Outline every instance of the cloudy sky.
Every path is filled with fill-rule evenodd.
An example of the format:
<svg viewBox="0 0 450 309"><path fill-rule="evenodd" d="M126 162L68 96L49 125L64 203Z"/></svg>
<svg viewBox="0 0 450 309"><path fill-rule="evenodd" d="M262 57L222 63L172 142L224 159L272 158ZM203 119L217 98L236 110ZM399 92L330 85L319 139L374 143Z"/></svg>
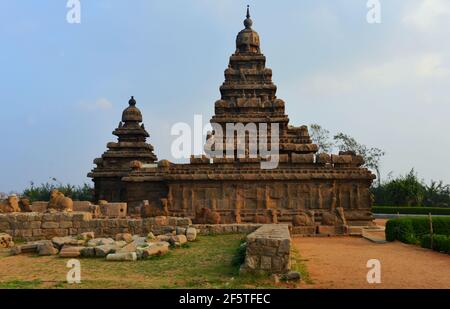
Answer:
<svg viewBox="0 0 450 309"><path fill-rule="evenodd" d="M293 125L318 123L334 133L342 131L353 136L362 143L384 149L387 154L382 163L382 173L404 174L414 167L424 180L441 179L450 184L450 169L448 161L450 150L450 0L381 0L382 24L370 24L366 22L367 0L285 0L281 1L201 0L137 0L133 1L111 0L81 1L81 24L69 24L66 20L66 0L21 1L1 0L0 5L0 76L1 112L0 191L21 190L31 182L40 183L55 177L65 183L81 184L90 181L85 175L93 167L92 160L104 151L107 142L115 140L111 133L117 124L131 94L135 96L159 158L171 159L170 146L174 138L170 134L170 127L177 122L193 123L194 114L202 114L206 123L212 115L214 103L219 97L218 88L223 81L223 72L234 49L235 36L242 27L246 4L250 3L255 30L259 32L268 67L272 68L279 97L286 101L287 112Z"/></svg>

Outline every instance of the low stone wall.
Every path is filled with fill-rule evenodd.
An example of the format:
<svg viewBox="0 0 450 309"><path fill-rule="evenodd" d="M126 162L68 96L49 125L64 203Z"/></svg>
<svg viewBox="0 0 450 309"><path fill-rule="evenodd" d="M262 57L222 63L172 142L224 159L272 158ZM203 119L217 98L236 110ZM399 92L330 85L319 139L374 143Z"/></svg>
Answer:
<svg viewBox="0 0 450 309"><path fill-rule="evenodd" d="M113 237L119 233L130 233L134 235L146 235L150 232L157 234L164 234L172 231L177 227L186 227L192 225L190 218L159 217L140 219L129 218L117 219L106 219L108 218L96 219L92 218L92 214L87 212L51 213L41 213L33 212L31 213L20 213L0 214L0 231L8 234L16 238L23 239L29 241L33 240L50 239L56 236L75 236L85 232L94 232L97 237Z"/></svg>
<svg viewBox="0 0 450 309"><path fill-rule="evenodd" d="M247 245L245 262L241 271L248 272L285 273L289 271L291 266L290 261L291 241L289 229L289 225L277 224L279 225L271 224L269 225L263 225L254 232L248 235L246 239Z"/></svg>
<svg viewBox="0 0 450 309"><path fill-rule="evenodd" d="M253 232L262 226L262 224L194 224L193 227L195 227L200 235L228 234L249 234Z"/></svg>

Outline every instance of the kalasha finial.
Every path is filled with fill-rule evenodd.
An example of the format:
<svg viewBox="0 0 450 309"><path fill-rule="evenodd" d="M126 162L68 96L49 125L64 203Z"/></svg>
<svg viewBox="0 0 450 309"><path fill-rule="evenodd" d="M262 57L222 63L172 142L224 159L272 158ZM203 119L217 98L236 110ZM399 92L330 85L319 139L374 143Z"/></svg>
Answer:
<svg viewBox="0 0 450 309"><path fill-rule="evenodd" d="M131 99L129 101L129 105L132 106L136 105L136 99L135 101L134 96L131 96Z"/></svg>
<svg viewBox="0 0 450 309"><path fill-rule="evenodd" d="M247 12L245 22L244 20L244 25L246 29L251 29L251 27L253 23L253 22L250 17L250 12L249 5L247 5Z"/></svg>

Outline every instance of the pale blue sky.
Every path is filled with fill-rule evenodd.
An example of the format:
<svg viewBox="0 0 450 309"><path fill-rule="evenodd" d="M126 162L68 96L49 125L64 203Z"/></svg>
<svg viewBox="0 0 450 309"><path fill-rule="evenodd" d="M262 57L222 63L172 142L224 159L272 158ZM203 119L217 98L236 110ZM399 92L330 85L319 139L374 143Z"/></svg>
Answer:
<svg viewBox="0 0 450 309"><path fill-rule="evenodd" d="M81 24L67 24L66 19L66 0L0 0L0 79L1 109L0 192L23 189L30 181L45 182L51 177L74 184L91 181L85 175L93 167L92 160L105 150L107 142L115 140L111 133L117 125L130 95L135 96L159 159L170 158L170 127L176 122L193 122L194 114L202 114L207 122L212 115L229 57L234 50L235 35L242 29L246 3L250 4L255 29L261 36L262 51L268 57L267 66L273 69L273 78L278 87L278 96L286 101L287 111L293 125L318 123L333 132L344 131L363 143L384 149L387 153L383 161L382 172L404 173L413 167L427 180L440 178L450 184L450 168L447 161L450 150L450 0L382 0L382 23L375 25L366 23L366 0L294 0L290 1L192 0L165 1L161 0L109 0L82 1Z"/></svg>

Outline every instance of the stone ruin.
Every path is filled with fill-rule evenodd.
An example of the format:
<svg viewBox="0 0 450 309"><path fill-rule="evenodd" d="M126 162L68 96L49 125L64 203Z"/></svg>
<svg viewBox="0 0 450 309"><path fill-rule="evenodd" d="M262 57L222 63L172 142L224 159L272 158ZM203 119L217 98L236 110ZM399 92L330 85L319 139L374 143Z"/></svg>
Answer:
<svg viewBox="0 0 450 309"><path fill-rule="evenodd" d="M235 52L230 58L228 67L225 71L225 81L220 88L221 98L215 104L215 113L210 124L225 128L226 124L258 124L265 123L270 127L275 123L279 128L279 165L274 169L262 169L260 164L269 158L258 152L256 157L249 155L249 149L264 138L271 139L271 130L265 137L258 132L256 138L247 137L244 157L235 153L231 156L217 156L192 157L189 164L174 164L166 160L157 161L153 146L145 142L149 135L142 123L142 113L136 106L136 100L132 97L122 115L122 120L113 133L118 137L118 142L107 143L108 150L99 158L94 160L96 167L88 175L95 182L95 199L113 202L127 202L129 215L139 215L148 216L161 215L191 218L194 223L213 224L252 223L288 223L297 233L304 234L324 233L328 234L347 233L350 227L371 225L373 220L371 209L373 199L369 189L375 176L366 168L362 168L364 158L352 152L342 152L337 155L318 152L318 146L312 143L306 126L291 126L285 111L285 102L276 96L277 88L272 81L272 70L265 66L266 58L261 52L259 34L252 29L252 22L248 13L244 22L245 28L237 35ZM210 132L207 142L216 139L216 145L221 145L222 138L214 132ZM231 141L223 138L222 147Z"/></svg>

